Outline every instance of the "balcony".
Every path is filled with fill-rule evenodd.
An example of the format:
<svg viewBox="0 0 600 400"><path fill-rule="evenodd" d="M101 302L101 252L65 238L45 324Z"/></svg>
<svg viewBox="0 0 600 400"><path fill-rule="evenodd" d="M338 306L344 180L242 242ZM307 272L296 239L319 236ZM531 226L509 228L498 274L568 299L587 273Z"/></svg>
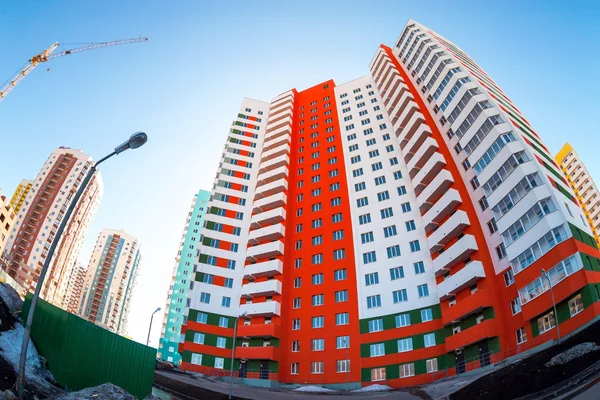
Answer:
<svg viewBox="0 0 600 400"><path fill-rule="evenodd" d="M430 138L432 134L428 126L423 123L417 130L413 136L408 142L403 150L403 153L407 154L413 154L417 152L426 139Z"/></svg>
<svg viewBox="0 0 600 400"><path fill-rule="evenodd" d="M262 211L266 211L275 208L284 206L287 202L287 197L285 193L281 192L267 197L262 198L258 200L254 201L253 213L257 214Z"/></svg>
<svg viewBox="0 0 600 400"><path fill-rule="evenodd" d="M423 166L415 175L415 169L408 171L411 175L413 186L417 195L418 196L433 179L445 166L446 162L442 154L436 151L428 160Z"/></svg>
<svg viewBox="0 0 600 400"><path fill-rule="evenodd" d="M408 142L417 131L425 120L424 116L420 112L416 112L411 119L407 125L397 127L397 130L395 126L394 127L401 146L401 148L404 144L404 142Z"/></svg>
<svg viewBox="0 0 600 400"><path fill-rule="evenodd" d="M257 178L257 187L263 186L265 184L270 183L279 179L286 178L288 177L289 173L287 166L282 166L272 170L259 174Z"/></svg>
<svg viewBox="0 0 600 400"><path fill-rule="evenodd" d="M496 319L488 319L465 330L464 330L445 339L446 351L448 352L463 348L471 344L476 343L482 340L498 336L498 329Z"/></svg>
<svg viewBox="0 0 600 400"><path fill-rule="evenodd" d="M278 156L265 161L264 159L260 164L259 175L264 173L275 169L281 167L289 165L290 159L286 153L282 155Z"/></svg>
<svg viewBox="0 0 600 400"><path fill-rule="evenodd" d="M260 258L269 258L284 255L284 247L283 243L279 241L275 241L251 247L248 248L246 254L246 261L252 261L256 260Z"/></svg>
<svg viewBox="0 0 600 400"><path fill-rule="evenodd" d="M478 249L474 235L465 235L451 246L450 248L445 251L433 260L433 265L436 276L440 275L462 261Z"/></svg>
<svg viewBox="0 0 600 400"><path fill-rule="evenodd" d="M428 233L432 231L434 227L438 226L445 218L451 214L462 201L459 192L455 189L450 189L434 204L432 208L427 211L423 216L423 221L426 232Z"/></svg>
<svg viewBox="0 0 600 400"><path fill-rule="evenodd" d="M289 133L283 135L265 143L265 144L263 148L263 153L262 152L261 157L262 159L262 154L276 148L282 146L286 144L291 144L291 138Z"/></svg>
<svg viewBox="0 0 600 400"><path fill-rule="evenodd" d="M241 296L244 297L269 296L281 294L282 290L282 283L278 280L272 279L266 281L255 283L249 283L242 285Z"/></svg>
<svg viewBox="0 0 600 400"><path fill-rule="evenodd" d="M461 320L471 315L478 313L484 308L493 306L493 302L490 293L486 290L481 289L460 301L457 301L455 305L443 310L442 315L443 325L456 324Z"/></svg>
<svg viewBox="0 0 600 400"><path fill-rule="evenodd" d="M273 195L280 192L286 191L288 188L288 183L286 179L279 179L279 180L263 185L257 188L255 194L255 199L259 199Z"/></svg>
<svg viewBox="0 0 600 400"><path fill-rule="evenodd" d="M256 346L250 347L236 346L235 351L235 358L242 359L279 360L279 348L272 346L264 346L266 347Z"/></svg>
<svg viewBox="0 0 600 400"><path fill-rule="evenodd" d="M433 254L438 251L461 232L467 227L470 226L470 222L466 212L462 210L458 210L452 215L436 230L427 238L430 248L430 254Z"/></svg>
<svg viewBox="0 0 600 400"><path fill-rule="evenodd" d="M262 150L264 151L261 153L261 162L264 162L271 159L285 154L289 154L291 150L290 145L289 143L283 143L278 146L274 147L267 151Z"/></svg>
<svg viewBox="0 0 600 400"><path fill-rule="evenodd" d="M291 132L291 124L285 123L287 124L281 125L280 125L275 129L271 131L265 135L264 145L269 146L271 142L275 140L283 135L289 135ZM280 122L276 122L277 125Z"/></svg>
<svg viewBox="0 0 600 400"><path fill-rule="evenodd" d="M420 212L423 213L432 206L435 201L445 192L447 191L454 181L450 172L444 169L435 177L417 198Z"/></svg>
<svg viewBox="0 0 600 400"><path fill-rule="evenodd" d="M274 316L272 315L281 316L281 304L276 301L269 301L271 302L266 302L246 304L240 304L240 314L246 312L248 317L267 316Z"/></svg>
<svg viewBox="0 0 600 400"><path fill-rule="evenodd" d="M272 275L281 274L283 269L283 262L280 260L274 259L276 260L272 260L264 261L259 263L246 265L244 269L244 278L254 278Z"/></svg>
<svg viewBox="0 0 600 400"><path fill-rule="evenodd" d="M455 295L462 290L468 287L479 280L485 278L485 274L482 262L480 261L472 261L466 265L461 269L437 285L438 287L438 293L440 300L444 300L450 296Z"/></svg>
<svg viewBox="0 0 600 400"><path fill-rule="evenodd" d="M238 336L247 338L254 337L262 337L266 338L271 337L280 337L280 324L266 324L238 325Z"/></svg>
<svg viewBox="0 0 600 400"><path fill-rule="evenodd" d="M290 114L278 120L276 118L272 121L268 121L268 125L266 131L266 135L269 135L271 133L284 126L290 126L292 123L292 119L291 112Z"/></svg>
<svg viewBox="0 0 600 400"><path fill-rule="evenodd" d="M428 136L423 142L422 146L416 148L416 152L411 154L412 153L405 153L405 159L411 178L415 176L417 173L430 158L439 148L436 140Z"/></svg>
<svg viewBox="0 0 600 400"><path fill-rule="evenodd" d="M249 243L254 244L261 242L268 241L272 241L281 238L285 235L285 227L281 224L274 224L276 225L265 226L262 228L256 229L249 232ZM261 214L267 214L263 213Z"/></svg>
<svg viewBox="0 0 600 400"><path fill-rule="evenodd" d="M405 126L410 126L407 124L414 115L414 114L419 112L418 109L418 105L412 100L407 103L407 104L402 110L401 114L397 115L392 118L392 123L395 128L401 129Z"/></svg>
<svg viewBox="0 0 600 400"><path fill-rule="evenodd" d="M282 207L277 208L273 209L267 211L256 214L251 217L251 229L257 229L284 221L286 218L286 210Z"/></svg>

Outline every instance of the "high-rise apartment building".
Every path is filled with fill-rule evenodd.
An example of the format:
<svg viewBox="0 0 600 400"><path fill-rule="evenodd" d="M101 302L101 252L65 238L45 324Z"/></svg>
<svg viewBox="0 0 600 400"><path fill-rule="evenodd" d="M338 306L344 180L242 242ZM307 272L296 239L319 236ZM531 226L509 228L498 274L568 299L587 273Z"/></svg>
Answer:
<svg viewBox="0 0 600 400"><path fill-rule="evenodd" d="M6 272L27 291L34 290L49 249L55 239L56 232L71 201L92 164L92 158L79 150L62 147L53 151L38 174L27 194L24 201L18 200L17 205L21 203L14 228L9 237L6 250L8 262ZM43 299L65 309L66 288L87 231L98 207L103 191L103 186L100 173L96 172L82 196L65 228L62 236L59 241L48 271L41 294Z"/></svg>
<svg viewBox="0 0 600 400"><path fill-rule="evenodd" d="M73 269L69 278L66 291L65 306L65 310L71 313L77 314L78 310L79 303L83 294L83 288L85 283L87 272L86 268L78 261Z"/></svg>
<svg viewBox="0 0 600 400"><path fill-rule="evenodd" d="M130 304L136 282L141 260L140 245L135 237L122 231L105 228L100 232L90 259L80 301L78 307L78 314L87 320L121 335L126 335Z"/></svg>
<svg viewBox="0 0 600 400"><path fill-rule="evenodd" d="M557 322L563 336L585 325L600 313L600 254L571 189L537 133L510 100L481 68L453 43L410 19L393 48L382 45L377 49L366 76L338 86L330 80L303 91L292 89L267 102L245 99L227 137L208 207L194 278L189 291L181 351L184 369L208 373L230 367L234 322L239 318L234 367L238 376L286 383L360 386L375 381L397 387L420 384L504 359L557 337ZM553 286L559 315L554 315L548 282Z"/></svg>
<svg viewBox="0 0 600 400"><path fill-rule="evenodd" d="M6 245L16 217L14 209L5 196L0 192L0 260L3 259L3 256ZM2 260L0 262L3 266Z"/></svg>
<svg viewBox="0 0 600 400"><path fill-rule="evenodd" d="M180 339L181 327L184 317L184 312L187 301L187 296L190 283L194 278L194 266L197 256L197 247L200 242L200 238L205 215L210 197L210 192L201 189L194 197L188 214L175 261L165 307L157 357L176 364L181 363L181 356L178 351L178 346Z"/></svg>
<svg viewBox="0 0 600 400"><path fill-rule="evenodd" d="M566 143L557 154L555 159L561 167L583 210L584 210L587 221L595 237L596 243L600 245L600 193L589 172L579 156L569 143Z"/></svg>
<svg viewBox="0 0 600 400"><path fill-rule="evenodd" d="M33 181L25 179L23 179L19 184L12 197L10 203L13 208L15 213L18 213L24 202L27 196L33 185Z"/></svg>

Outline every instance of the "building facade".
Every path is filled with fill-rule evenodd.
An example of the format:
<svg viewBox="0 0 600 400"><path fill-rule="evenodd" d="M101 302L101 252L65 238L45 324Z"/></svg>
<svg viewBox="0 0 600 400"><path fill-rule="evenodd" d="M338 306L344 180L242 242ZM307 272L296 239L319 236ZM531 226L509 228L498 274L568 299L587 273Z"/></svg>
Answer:
<svg viewBox="0 0 600 400"><path fill-rule="evenodd" d="M210 197L210 192L201 189L194 197L188 214L175 261L165 307L157 357L176 364L180 364L181 356L178 351L178 345L180 340L181 326L183 322L185 306L187 302L188 289L194 272L194 264L197 257L197 247L200 242L201 231Z"/></svg>
<svg viewBox="0 0 600 400"><path fill-rule="evenodd" d="M65 302L64 301L66 311L76 314L78 310L79 303L83 294L83 290L85 283L87 273L87 269L78 261L73 269L69 278L67 286Z"/></svg>
<svg viewBox="0 0 600 400"><path fill-rule="evenodd" d="M595 237L596 243L600 245L600 193L588 170L577 153L568 142L566 143L560 151L556 155L555 159L562 169L582 208L584 210L587 221Z"/></svg>
<svg viewBox="0 0 600 400"><path fill-rule="evenodd" d="M49 249L55 239L56 232L71 201L92 164L92 157L78 150L61 147L52 152L37 176L25 197L24 201L18 200L17 205L21 203L14 228L9 237L6 250L8 263L4 270L27 291L34 290ZM103 191L103 186L100 173L96 172L82 196L65 228L62 236L59 240L48 271L41 294L42 298L62 308L66 307L66 291L68 283L90 224L97 210ZM21 199L22 195L17 195L12 198Z"/></svg>
<svg viewBox="0 0 600 400"><path fill-rule="evenodd" d="M211 374L230 369L234 321L239 320L233 370L242 378L293 384L319 384L344 387L380 382L396 387L416 385L493 363L557 338L557 322L563 336L594 320L600 312L600 255L583 212L558 166L534 129L492 79L454 43L410 19L393 48L383 45L375 53L366 76L338 86L331 80L302 91L289 90L267 103L245 99L230 130L208 206L194 278L189 291L181 348L184 369ZM559 315L554 315L548 282L553 284Z"/></svg>
<svg viewBox="0 0 600 400"><path fill-rule="evenodd" d="M5 249L10 233L13 228L14 222L16 217L14 209L12 205L4 195L3 196L0 190L0 259L3 259ZM1 260L0 263L4 263Z"/></svg>
<svg viewBox="0 0 600 400"><path fill-rule="evenodd" d="M24 202L27 196L33 185L33 181L25 179L23 179L19 184L12 197L9 204L13 207L15 213L18 213Z"/></svg>
<svg viewBox="0 0 600 400"><path fill-rule="evenodd" d="M140 245L135 237L123 231L104 228L100 233L90 259L82 291L82 295L78 305L78 315L104 328L124 336L127 334L128 315L130 310L130 303L133 295L140 266L141 258Z"/></svg>

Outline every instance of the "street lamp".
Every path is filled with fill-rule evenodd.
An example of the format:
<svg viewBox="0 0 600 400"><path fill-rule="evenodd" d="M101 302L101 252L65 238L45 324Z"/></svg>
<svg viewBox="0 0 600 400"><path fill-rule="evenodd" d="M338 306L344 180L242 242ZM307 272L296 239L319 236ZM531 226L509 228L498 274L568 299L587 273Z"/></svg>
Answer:
<svg viewBox="0 0 600 400"><path fill-rule="evenodd" d="M541 269L542 276L544 276L548 281L553 305L555 321L557 332L557 343L560 343L561 338L559 325L558 316L555 300L553 290L552 283L547 272L546 273L545 269Z"/></svg>
<svg viewBox="0 0 600 400"><path fill-rule="evenodd" d="M111 157L129 149L135 149L140 147L147 142L147 134L143 132L136 132L125 142L115 148L113 152L102 158L91 167L78 189L69 206L59 226L54 239L49 249L34 292L29 310L24 332L20 357L18 377L18 385L19 399L23 400L24 390L25 367L28 347L31 331L31 327L36 307L46 274L49 268L54 252L63 233L65 227L82 195L94 174L99 164L105 161Z"/></svg>
<svg viewBox="0 0 600 400"><path fill-rule="evenodd" d="M233 371L234 359L234 358L236 343L237 327L238 323L238 319L241 318L245 317L247 315L247 311L243 311L239 316L239 317L235 319L234 324L233 336L232 351L230 370L229 394L229 400L233 399L232 398Z"/></svg>
<svg viewBox="0 0 600 400"><path fill-rule="evenodd" d="M149 338L150 336L153 319L154 314L162 309L159 307L152 313L151 318L148 333L147 341L146 346L150 345L149 344Z"/></svg>

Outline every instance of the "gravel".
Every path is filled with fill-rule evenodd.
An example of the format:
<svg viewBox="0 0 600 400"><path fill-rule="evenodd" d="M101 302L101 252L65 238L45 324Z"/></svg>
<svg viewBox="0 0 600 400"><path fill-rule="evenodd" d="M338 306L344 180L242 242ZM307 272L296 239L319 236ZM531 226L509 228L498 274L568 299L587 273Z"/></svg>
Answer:
<svg viewBox="0 0 600 400"><path fill-rule="evenodd" d="M86 388L76 392L72 392L63 396L55 398L55 400L135 400L135 398L120 387L110 383L106 383L95 387Z"/></svg>
<svg viewBox="0 0 600 400"><path fill-rule="evenodd" d="M577 345L555 356L548 362L544 364L546 367L550 367L564 364L570 361L580 357L590 352L595 351L600 349L600 347L593 342L585 342Z"/></svg>
<svg viewBox="0 0 600 400"><path fill-rule="evenodd" d="M335 392L335 390L329 389L323 387L315 386L303 386L298 388L294 389L294 391L299 392L315 392L326 393Z"/></svg>
<svg viewBox="0 0 600 400"><path fill-rule="evenodd" d="M391 387L386 385L374 384L352 391L355 392L371 392L388 391L394 389Z"/></svg>

